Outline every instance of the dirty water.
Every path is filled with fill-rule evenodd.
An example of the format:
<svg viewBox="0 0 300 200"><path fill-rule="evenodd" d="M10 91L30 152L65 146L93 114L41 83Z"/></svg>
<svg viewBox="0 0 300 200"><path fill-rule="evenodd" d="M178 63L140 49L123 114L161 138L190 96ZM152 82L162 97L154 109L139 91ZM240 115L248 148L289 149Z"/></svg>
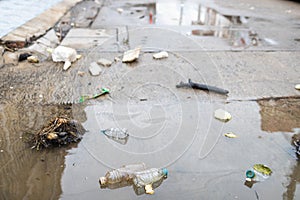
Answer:
<svg viewBox="0 0 300 200"><path fill-rule="evenodd" d="M100 196L104 199L148 199L146 195L137 196L131 186L114 189L99 189L98 178L108 170L128 163L145 162L147 166L156 167L168 167L170 176L156 189L155 198L160 199L180 199L184 198L195 199L255 199L257 194L260 199L292 199L300 195L299 186L299 166L290 141L293 129L299 127L299 99L287 99L235 102L229 103L221 96L200 91L188 90L178 90L172 87L173 82L157 83L162 80L158 76L152 83L144 84L140 82L131 81L132 88L127 84L116 85L115 91L120 91L80 106L56 105L4 103L1 104L1 174L1 199L41 199L81 199L85 198L97 200ZM79 144L69 148L49 149L38 152L32 149L24 142L23 133L36 130L52 117L64 113L82 122L87 131ZM251 189L244 185L246 170L255 163L263 163L269 166L274 172L270 178L264 182L255 184ZM100 130L112 127L127 128L129 135L128 141L125 145L113 141L101 134ZM233 119L226 124L214 119L212 112L219 108L224 108L232 114ZM222 135L227 132L234 132L238 137L234 139L227 138ZM264 123L276 124L277 129ZM130 76L136 77L141 72L136 72ZM123 81L132 80L129 75ZM153 66L158 75L162 73Z"/></svg>

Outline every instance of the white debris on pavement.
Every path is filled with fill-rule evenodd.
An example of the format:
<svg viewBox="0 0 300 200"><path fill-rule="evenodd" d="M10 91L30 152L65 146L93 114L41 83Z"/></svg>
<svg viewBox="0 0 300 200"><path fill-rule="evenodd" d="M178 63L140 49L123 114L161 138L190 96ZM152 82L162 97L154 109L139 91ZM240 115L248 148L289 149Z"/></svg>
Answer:
<svg viewBox="0 0 300 200"><path fill-rule="evenodd" d="M168 58L168 53L165 51L160 52L155 54L153 54L153 58L155 59L159 59Z"/></svg>
<svg viewBox="0 0 300 200"><path fill-rule="evenodd" d="M296 84L295 87L295 89L300 90L300 84Z"/></svg>
<svg viewBox="0 0 300 200"><path fill-rule="evenodd" d="M65 63L63 69L66 70L70 67L72 62L76 61L78 57L77 53L75 49L63 46L57 46L52 52L52 60L55 62L63 62Z"/></svg>
<svg viewBox="0 0 300 200"><path fill-rule="evenodd" d="M89 70L92 76L96 76L101 75L99 74L103 71L102 70L99 65L95 62L92 62L90 65Z"/></svg>
<svg viewBox="0 0 300 200"><path fill-rule="evenodd" d="M222 109L219 109L214 112L214 117L219 120L225 122L229 121L231 118L232 118L230 113Z"/></svg>
<svg viewBox="0 0 300 200"><path fill-rule="evenodd" d="M125 52L124 53L123 57L122 62L132 62L139 58L140 48L134 48L136 49L129 50Z"/></svg>
<svg viewBox="0 0 300 200"><path fill-rule="evenodd" d="M112 61L102 58L100 58L97 62L98 64L103 66L108 67L112 65Z"/></svg>

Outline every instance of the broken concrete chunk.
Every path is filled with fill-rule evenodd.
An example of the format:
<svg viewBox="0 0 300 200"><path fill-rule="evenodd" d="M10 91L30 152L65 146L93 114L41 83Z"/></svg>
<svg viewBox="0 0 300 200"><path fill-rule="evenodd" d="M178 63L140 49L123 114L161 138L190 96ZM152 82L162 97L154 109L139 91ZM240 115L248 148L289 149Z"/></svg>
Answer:
<svg viewBox="0 0 300 200"><path fill-rule="evenodd" d="M159 59L168 58L168 53L165 51L160 52L155 54L153 54L153 58L155 59Z"/></svg>
<svg viewBox="0 0 300 200"><path fill-rule="evenodd" d="M230 113L222 109L219 109L215 111L214 116L215 118L221 121L226 122L230 120L232 118Z"/></svg>
<svg viewBox="0 0 300 200"><path fill-rule="evenodd" d="M138 59L140 51L140 48L134 48L136 49L129 50L125 52L124 53L123 57L122 62L132 62L136 60L137 59Z"/></svg>
<svg viewBox="0 0 300 200"><path fill-rule="evenodd" d="M295 87L295 89L300 90L300 84L296 84Z"/></svg>
<svg viewBox="0 0 300 200"><path fill-rule="evenodd" d="M52 60L55 62L65 62L64 66L64 70L67 70L71 65L71 63L77 60L77 53L75 49L63 46L59 46L55 48L52 53Z"/></svg>
<svg viewBox="0 0 300 200"><path fill-rule="evenodd" d="M18 54L16 53L10 52L6 52L3 54L3 58L4 64L11 64L16 65L18 62Z"/></svg>
<svg viewBox="0 0 300 200"><path fill-rule="evenodd" d="M96 76L100 75L100 74L102 70L99 65L95 62L92 62L90 65L89 70L91 74L91 75Z"/></svg>
<svg viewBox="0 0 300 200"><path fill-rule="evenodd" d="M103 66L108 67L112 65L112 61L102 58L100 58L97 62L98 64Z"/></svg>
<svg viewBox="0 0 300 200"><path fill-rule="evenodd" d="M39 59L35 56L29 56L28 58L27 56L27 61L31 63L39 63Z"/></svg>

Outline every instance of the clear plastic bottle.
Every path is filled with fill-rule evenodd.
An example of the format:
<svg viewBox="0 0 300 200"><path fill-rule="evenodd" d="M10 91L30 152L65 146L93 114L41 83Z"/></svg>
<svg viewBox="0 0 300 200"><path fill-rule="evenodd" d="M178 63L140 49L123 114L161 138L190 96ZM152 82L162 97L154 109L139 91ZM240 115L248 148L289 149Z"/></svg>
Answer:
<svg viewBox="0 0 300 200"><path fill-rule="evenodd" d="M123 181L131 181L134 177L134 173L138 171L141 171L146 169L146 165L143 163L139 163L135 164L125 165L120 168L112 170L106 173L107 174L103 177L100 177L99 182L101 186L104 186L110 184L114 184L119 183Z"/></svg>
<svg viewBox="0 0 300 200"><path fill-rule="evenodd" d="M109 129L101 130L102 133L109 137L116 139L125 139L130 135L128 134L126 129L112 128Z"/></svg>
<svg viewBox="0 0 300 200"><path fill-rule="evenodd" d="M133 181L134 186L138 188L144 188L147 194L153 194L154 192L152 186L152 184L161 180L167 177L168 175L168 170L165 168L159 169L155 168L151 168L143 171L133 173L135 174Z"/></svg>

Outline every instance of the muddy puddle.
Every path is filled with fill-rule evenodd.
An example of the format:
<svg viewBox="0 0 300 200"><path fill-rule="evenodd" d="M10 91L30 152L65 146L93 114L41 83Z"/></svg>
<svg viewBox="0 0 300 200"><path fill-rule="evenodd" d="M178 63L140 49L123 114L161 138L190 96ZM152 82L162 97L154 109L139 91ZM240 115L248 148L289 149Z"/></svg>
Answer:
<svg viewBox="0 0 300 200"><path fill-rule="evenodd" d="M1 104L1 185L1 199L38 199L42 197L46 199L96 199L100 197L104 199L148 199L146 195L137 195L131 186L112 189L100 189L98 180L107 170L129 163L143 162L152 167L168 167L170 176L156 189L155 198L162 199L179 199L183 198L196 199L202 198L207 199L256 199L257 194L262 199L293 199L299 196L299 167L290 141L293 134L293 129L299 127L298 109L299 105L298 99L264 100L257 103L252 101L227 103L215 94L209 94L209 99L204 100L201 96L204 92L183 90L172 93L160 85L150 84L142 87L131 93L130 99L120 95L115 97L113 101L105 98L97 101L90 101L88 105L81 106L51 105L29 105ZM66 114L80 121L88 131L79 144L65 148L59 148L40 151L33 150L25 143L22 133L35 130L51 117L62 113ZM255 184L251 189L244 185L246 170L255 163L264 163L272 168L273 174L268 180ZM112 127L127 128L129 135L128 142L124 144L116 142L100 133L100 130ZM217 108L224 108L232 114L233 119L225 124L215 119L212 114ZM227 138L222 135L227 132L234 132L238 137L234 139ZM278 124L278 126L269 126L265 123Z"/></svg>

